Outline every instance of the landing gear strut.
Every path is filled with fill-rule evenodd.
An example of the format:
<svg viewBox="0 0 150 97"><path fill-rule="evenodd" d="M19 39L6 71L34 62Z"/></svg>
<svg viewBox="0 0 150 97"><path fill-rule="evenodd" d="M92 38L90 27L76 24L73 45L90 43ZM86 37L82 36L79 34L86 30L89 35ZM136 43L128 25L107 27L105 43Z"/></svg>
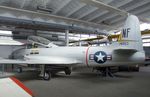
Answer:
<svg viewBox="0 0 150 97"><path fill-rule="evenodd" d="M66 67L64 71L66 75L70 75L72 70L70 67Z"/></svg>
<svg viewBox="0 0 150 97"><path fill-rule="evenodd" d="M101 67L96 69L98 70L96 71L100 71L102 75L102 76L106 77L110 76L108 77L114 77L114 76L110 68L111 67Z"/></svg>
<svg viewBox="0 0 150 97"><path fill-rule="evenodd" d="M52 73L51 72L46 70L46 66L45 65L41 65L41 72L39 76L41 77L45 80L50 80L52 75Z"/></svg>
<svg viewBox="0 0 150 97"><path fill-rule="evenodd" d="M39 76L43 78L42 79L46 80L50 80L53 75L60 71L64 71L66 75L70 75L72 70L72 68L70 67L57 66L49 65L41 65L40 67L41 71L40 69L41 72Z"/></svg>
<svg viewBox="0 0 150 97"><path fill-rule="evenodd" d="M22 67L17 67L17 71L18 73L22 73L23 69L22 71Z"/></svg>

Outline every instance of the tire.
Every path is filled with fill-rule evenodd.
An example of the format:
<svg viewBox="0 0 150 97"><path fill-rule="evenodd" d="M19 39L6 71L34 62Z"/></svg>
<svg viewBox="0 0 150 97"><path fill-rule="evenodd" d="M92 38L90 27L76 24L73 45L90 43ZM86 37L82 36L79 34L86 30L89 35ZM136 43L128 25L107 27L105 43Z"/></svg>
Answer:
<svg viewBox="0 0 150 97"><path fill-rule="evenodd" d="M66 75L70 75L71 73L71 69L70 68L66 68L64 71Z"/></svg>
<svg viewBox="0 0 150 97"><path fill-rule="evenodd" d="M51 79L51 75L53 75L49 72L45 72L45 75L44 73L43 79L48 81L49 80Z"/></svg>
<svg viewBox="0 0 150 97"><path fill-rule="evenodd" d="M23 69L22 71L22 67L18 67L17 70L18 73L22 73Z"/></svg>

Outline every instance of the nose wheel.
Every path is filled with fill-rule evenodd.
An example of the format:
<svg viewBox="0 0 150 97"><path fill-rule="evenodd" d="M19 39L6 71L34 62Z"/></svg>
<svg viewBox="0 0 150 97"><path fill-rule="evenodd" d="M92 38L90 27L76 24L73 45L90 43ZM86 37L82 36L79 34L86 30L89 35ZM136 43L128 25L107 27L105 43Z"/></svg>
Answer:
<svg viewBox="0 0 150 97"><path fill-rule="evenodd" d="M18 67L17 70L18 73L22 73L23 69L22 71L22 67Z"/></svg>
<svg viewBox="0 0 150 97"><path fill-rule="evenodd" d="M52 76L56 73L60 71L64 71L66 75L70 75L72 70L72 68L70 67L63 67L59 66L61 67L56 67L55 65L55 67L52 65L40 65L40 71L41 71L39 75L43 80L51 80Z"/></svg>
<svg viewBox="0 0 150 97"><path fill-rule="evenodd" d="M41 65L41 72L39 76L43 78L42 79L46 80L50 80L52 76L52 73L50 71L46 71L46 66L45 65Z"/></svg>
<svg viewBox="0 0 150 97"><path fill-rule="evenodd" d="M50 80L51 78L51 74L52 76L51 72L45 72L43 78L45 80Z"/></svg>

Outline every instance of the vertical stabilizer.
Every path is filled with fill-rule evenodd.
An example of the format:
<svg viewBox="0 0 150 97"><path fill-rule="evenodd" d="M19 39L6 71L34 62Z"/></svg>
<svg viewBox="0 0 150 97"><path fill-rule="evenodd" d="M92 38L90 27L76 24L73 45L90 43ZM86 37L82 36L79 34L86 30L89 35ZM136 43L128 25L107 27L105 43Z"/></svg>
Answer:
<svg viewBox="0 0 150 97"><path fill-rule="evenodd" d="M129 15L126 20L123 28L121 33L122 37L121 35L122 38L121 39L129 42L128 43L129 48L134 49L139 51L143 51L142 41L140 29L140 24L139 20L136 16L132 15Z"/></svg>

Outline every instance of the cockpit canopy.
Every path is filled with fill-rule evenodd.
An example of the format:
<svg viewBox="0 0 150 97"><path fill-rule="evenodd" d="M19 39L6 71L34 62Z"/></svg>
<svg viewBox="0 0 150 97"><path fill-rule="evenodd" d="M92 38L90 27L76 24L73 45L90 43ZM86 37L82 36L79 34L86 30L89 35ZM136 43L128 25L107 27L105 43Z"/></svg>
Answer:
<svg viewBox="0 0 150 97"><path fill-rule="evenodd" d="M32 42L39 43L46 45L47 45L51 42L49 40L42 37L36 36L29 36L28 39L28 41Z"/></svg>
<svg viewBox="0 0 150 97"><path fill-rule="evenodd" d="M45 47L58 47L55 45L50 41L49 40L39 36L29 36L28 39L29 42L33 43L44 46Z"/></svg>

